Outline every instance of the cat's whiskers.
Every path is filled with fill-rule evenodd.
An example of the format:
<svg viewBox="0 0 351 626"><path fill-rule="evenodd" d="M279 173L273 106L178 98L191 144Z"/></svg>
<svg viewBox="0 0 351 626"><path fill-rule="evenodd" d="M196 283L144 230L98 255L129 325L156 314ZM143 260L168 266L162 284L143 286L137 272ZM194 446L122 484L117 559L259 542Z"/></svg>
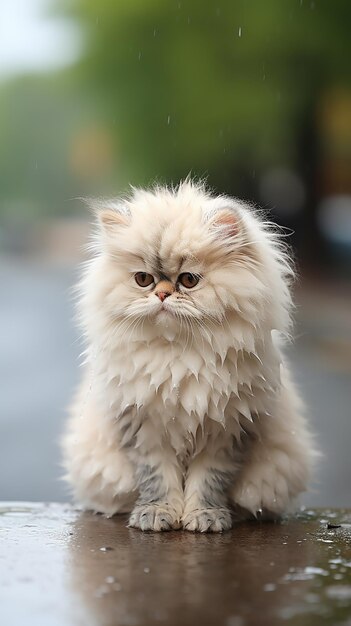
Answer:
<svg viewBox="0 0 351 626"><path fill-rule="evenodd" d="M132 323L129 328L126 332L129 330L129 340L134 333L140 329L142 330L145 322L145 316L140 316L136 318L134 324Z"/></svg>
<svg viewBox="0 0 351 626"><path fill-rule="evenodd" d="M205 318L209 319L213 324L217 326L224 323L227 325L229 336L232 334L232 330L228 320L225 314L222 314L219 318L212 314L208 312L205 313Z"/></svg>
<svg viewBox="0 0 351 626"><path fill-rule="evenodd" d="M120 339L121 339L122 342L124 339L130 340L132 336L138 329L142 322L143 318L139 317L133 320L130 324L124 331Z"/></svg>
<svg viewBox="0 0 351 626"><path fill-rule="evenodd" d="M213 329L208 324L204 323L206 317L213 323L218 324L220 320L214 315L200 309L190 301L186 301L186 305L182 307L182 312L180 313L175 309L175 313L181 324L181 331L182 329L183 321L187 331L182 356L197 338L201 338L203 351L205 351L205 339L209 342L211 342L211 336Z"/></svg>
<svg viewBox="0 0 351 626"><path fill-rule="evenodd" d="M197 338L200 338L202 342L202 348L203 354L205 351L205 345L204 338L201 332L201 321L192 317L188 316L187 320L192 337L192 343L196 342Z"/></svg>
<svg viewBox="0 0 351 626"><path fill-rule="evenodd" d="M138 322L143 320L142 316L130 313L124 318L113 328L113 332L108 339L109 344L112 338L113 341L118 336L119 341L123 342L129 330L131 335L138 327ZM120 334L121 329L122 333Z"/></svg>
<svg viewBox="0 0 351 626"><path fill-rule="evenodd" d="M183 330L183 319L182 317L176 309L175 307L174 312L174 314L177 320L179 320L180 324L177 337L180 341L182 340ZM183 351L184 353L184 350Z"/></svg>
<svg viewBox="0 0 351 626"><path fill-rule="evenodd" d="M191 322L191 318L184 318L186 330L187 330L186 343L184 347L183 354L188 348L190 342L191 340L191 344L190 347L192 346L193 340L193 335Z"/></svg>

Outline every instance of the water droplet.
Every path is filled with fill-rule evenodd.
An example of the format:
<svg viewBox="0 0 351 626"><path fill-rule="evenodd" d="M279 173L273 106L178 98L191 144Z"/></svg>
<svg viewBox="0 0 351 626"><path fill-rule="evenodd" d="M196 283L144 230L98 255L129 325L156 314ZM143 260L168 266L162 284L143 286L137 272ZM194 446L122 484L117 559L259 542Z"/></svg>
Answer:
<svg viewBox="0 0 351 626"><path fill-rule="evenodd" d="M115 580L116 580L114 576L107 576L105 579L105 581L106 583L111 584L115 582Z"/></svg>
<svg viewBox="0 0 351 626"><path fill-rule="evenodd" d="M268 583L264 585L263 590L269 592L274 591L276 589L276 585L272 583Z"/></svg>

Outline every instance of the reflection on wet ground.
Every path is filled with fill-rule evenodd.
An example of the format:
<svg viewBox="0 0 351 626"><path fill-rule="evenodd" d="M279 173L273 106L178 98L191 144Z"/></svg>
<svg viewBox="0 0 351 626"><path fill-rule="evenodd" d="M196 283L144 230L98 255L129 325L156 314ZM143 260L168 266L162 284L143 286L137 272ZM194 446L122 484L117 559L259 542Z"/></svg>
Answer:
<svg viewBox="0 0 351 626"><path fill-rule="evenodd" d="M296 517L279 523L244 523L221 535L201 535L176 531L161 534L143 533L126 527L126 516L111 519L80 512L66 505L3 504L0 508L0 531L3 539L0 549L0 607L1 623L13 626L45 625L86 626L104 625L139 626L160 624L171 625L217 624L227 626L249 626L285 624L304 626L350 624L351 610L351 513L344 510L305 510Z"/></svg>

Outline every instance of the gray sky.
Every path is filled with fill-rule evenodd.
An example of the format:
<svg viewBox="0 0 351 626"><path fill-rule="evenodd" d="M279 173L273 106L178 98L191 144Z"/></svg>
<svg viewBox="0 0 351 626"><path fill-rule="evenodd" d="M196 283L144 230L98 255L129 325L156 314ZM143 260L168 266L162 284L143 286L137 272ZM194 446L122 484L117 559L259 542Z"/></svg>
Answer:
<svg viewBox="0 0 351 626"><path fill-rule="evenodd" d="M0 5L0 80L19 73L48 71L60 68L75 61L80 52L82 43L81 35L76 25L69 21L50 16L49 9L51 4L50 0L1 0Z"/></svg>

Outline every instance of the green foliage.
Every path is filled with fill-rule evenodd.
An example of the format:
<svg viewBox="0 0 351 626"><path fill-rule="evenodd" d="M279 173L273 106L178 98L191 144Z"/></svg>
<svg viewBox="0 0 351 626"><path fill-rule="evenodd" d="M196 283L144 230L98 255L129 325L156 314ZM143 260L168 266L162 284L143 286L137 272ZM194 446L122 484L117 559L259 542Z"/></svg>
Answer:
<svg viewBox="0 0 351 626"><path fill-rule="evenodd" d="M120 153L119 167L122 181L131 180L144 183L156 177L167 180L186 175L190 170L201 175L207 173L215 185L221 183L221 170L229 170L235 186L235 170L258 168L274 163L288 163L296 160L296 134L307 109L314 104L324 89L350 78L347 52L350 48L348 26L351 10L349 2L341 0L334 2L309 2L298 0L229 0L216 3L205 3L201 0L191 0L187 2L131 0L77 0L66 5L84 26L87 38L86 52L80 68L90 85L94 84L105 106L106 115Z"/></svg>
<svg viewBox="0 0 351 626"><path fill-rule="evenodd" d="M0 194L7 200L27 200L27 205L37 205L39 212L69 211L67 198L92 193L119 193L128 183L144 184L154 180L175 181L191 172L199 176L207 175L212 186L233 193L251 193L255 174L272 165L296 165L299 160L299 135L303 124L312 119L320 97L334 87L350 85L349 61L350 55L349 29L351 6L348 0L264 0L224 0L209 4L201 0L66 0L54 1L52 11L76 19L85 36L85 46L81 60L67 72L40 78L29 78L4 87L0 113L2 171L0 175ZM112 142L112 167L96 177L79 178L69 165L69 146L75 133L89 123L105 129Z"/></svg>

